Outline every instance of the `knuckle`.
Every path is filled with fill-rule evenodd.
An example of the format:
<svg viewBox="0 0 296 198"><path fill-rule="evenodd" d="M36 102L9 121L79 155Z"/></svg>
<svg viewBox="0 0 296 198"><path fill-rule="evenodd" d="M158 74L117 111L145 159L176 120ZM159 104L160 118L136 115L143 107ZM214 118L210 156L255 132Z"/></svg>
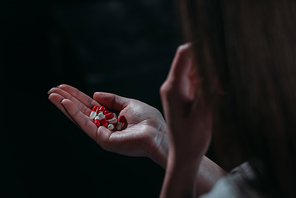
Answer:
<svg viewBox="0 0 296 198"><path fill-rule="evenodd" d="M111 95L110 100L110 105L113 109L116 104L117 104L118 100L117 96L115 95Z"/></svg>
<svg viewBox="0 0 296 198"><path fill-rule="evenodd" d="M166 82L162 84L159 91L161 96L165 96L167 93L168 92L167 83Z"/></svg>
<svg viewBox="0 0 296 198"><path fill-rule="evenodd" d="M92 107L93 105L94 100L91 98L87 98L86 101L85 101L88 107Z"/></svg>
<svg viewBox="0 0 296 198"><path fill-rule="evenodd" d="M76 118L79 112L79 110L77 108L74 113L72 115L73 118Z"/></svg>
<svg viewBox="0 0 296 198"><path fill-rule="evenodd" d="M170 83L166 81L160 88L160 93L161 97L166 98L172 97L173 96L175 92L174 91L173 85Z"/></svg>
<svg viewBox="0 0 296 198"><path fill-rule="evenodd" d="M81 106L80 109L80 110L84 115L89 116L90 112L91 108L90 110L89 108L85 106Z"/></svg>

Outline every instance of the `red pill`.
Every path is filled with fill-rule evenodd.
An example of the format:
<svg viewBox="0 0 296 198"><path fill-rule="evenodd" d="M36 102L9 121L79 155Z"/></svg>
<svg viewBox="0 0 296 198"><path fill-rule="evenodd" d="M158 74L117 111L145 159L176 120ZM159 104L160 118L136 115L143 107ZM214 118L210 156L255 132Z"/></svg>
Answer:
<svg viewBox="0 0 296 198"><path fill-rule="evenodd" d="M107 110L106 110L102 113L106 114L111 113Z"/></svg>
<svg viewBox="0 0 296 198"><path fill-rule="evenodd" d="M108 120L113 118L114 116L114 114L112 113L107 113L109 114L105 114L105 118L108 119Z"/></svg>
<svg viewBox="0 0 296 198"><path fill-rule="evenodd" d="M106 109L104 106L102 106L99 108L99 112L100 111L104 112Z"/></svg>
<svg viewBox="0 0 296 198"><path fill-rule="evenodd" d="M99 107L96 105L95 105L92 110L93 111L98 112Z"/></svg>
<svg viewBox="0 0 296 198"><path fill-rule="evenodd" d="M116 128L118 130L120 130L124 128L127 123L125 116L121 115L118 120L118 122Z"/></svg>
<svg viewBox="0 0 296 198"><path fill-rule="evenodd" d="M104 118L100 120L102 126L107 127L109 123L109 121L105 118Z"/></svg>
<svg viewBox="0 0 296 198"><path fill-rule="evenodd" d="M121 115L118 120L118 122L125 123L126 123L126 119L124 115Z"/></svg>
<svg viewBox="0 0 296 198"><path fill-rule="evenodd" d="M116 124L117 122L117 116L114 112L113 114L113 118L112 118L108 120L110 124Z"/></svg>
<svg viewBox="0 0 296 198"><path fill-rule="evenodd" d="M94 123L98 128L101 124L98 116L96 116L94 122Z"/></svg>
<svg viewBox="0 0 296 198"><path fill-rule="evenodd" d="M92 110L90 116L91 119L94 119L96 116L99 110L99 107L96 105L95 105Z"/></svg>

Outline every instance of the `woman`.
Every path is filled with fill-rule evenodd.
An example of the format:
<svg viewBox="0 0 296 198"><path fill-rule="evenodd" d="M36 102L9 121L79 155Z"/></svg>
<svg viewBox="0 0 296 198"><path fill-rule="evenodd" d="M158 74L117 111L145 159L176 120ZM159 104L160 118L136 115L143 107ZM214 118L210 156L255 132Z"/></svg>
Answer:
<svg viewBox="0 0 296 198"><path fill-rule="evenodd" d="M201 94L188 91L187 93L178 88L184 79L185 72L175 72L173 67L169 76L161 90L170 140L170 152L176 147L172 155L173 162L167 166L167 173L162 194L173 193L174 182L184 167L181 161L193 162L191 174L195 175L194 168L200 164L201 155L205 153L210 139L210 132L212 127L217 148L220 156L232 156L228 160L236 164L253 159L236 170L236 173L223 182L216 191L221 193L221 189L231 187L224 197L228 197L232 194L238 197L260 197L264 196L273 197L296 197L295 189L296 183L295 164L296 138L295 134L296 112L294 102L296 98L292 90L296 89L295 74L296 65L295 52L296 41L295 36L296 3L289 1L250 1L246 0L234 1L220 1L216 0L204 1L190 1L179 1L185 30L188 39L193 41L193 49L198 71L196 81L200 82ZM208 115L214 122L202 127L206 132L199 130L200 125L186 124L192 130L184 132L191 139L181 140L182 130L176 126L175 112L169 112L178 98L180 103L192 111L202 113L195 115L204 123L208 123L201 118ZM192 157L192 152L187 151L189 157L182 159L182 152L186 152L186 148L182 148L182 141L189 141L195 138L199 146L195 149L197 153ZM190 112L183 113L181 108L177 114L190 116ZM197 179L187 177L186 181L191 184ZM188 80L194 89L194 81ZM183 64L179 70L186 71ZM186 168L184 175L189 174ZM189 196L193 193L188 190ZM179 188L184 190L186 186ZM223 193L216 197L222 197ZM191 70L187 67L187 72ZM172 172L168 175L168 170ZM181 77L182 81L177 80ZM195 127L196 131L192 131Z"/></svg>
<svg viewBox="0 0 296 198"><path fill-rule="evenodd" d="M292 90L296 90L296 58L295 53L296 39L295 34L296 2L282 0L236 0L188 0L179 2L180 11L186 39L192 43L182 46L178 49L169 74L160 90L166 123L157 110L141 102L107 93L96 92L92 99L71 86L62 85L49 91L49 99L103 148L110 151L133 156L147 156L167 169L160 197L191 197L203 195L203 197L296 197L296 175L295 171L296 163L296 109L295 105L296 97ZM103 127L97 128L88 118L92 105L103 105L108 108L120 111L127 118L129 125L124 131L113 133ZM227 169L238 165L229 175L222 169L204 156L212 137L219 159Z"/></svg>

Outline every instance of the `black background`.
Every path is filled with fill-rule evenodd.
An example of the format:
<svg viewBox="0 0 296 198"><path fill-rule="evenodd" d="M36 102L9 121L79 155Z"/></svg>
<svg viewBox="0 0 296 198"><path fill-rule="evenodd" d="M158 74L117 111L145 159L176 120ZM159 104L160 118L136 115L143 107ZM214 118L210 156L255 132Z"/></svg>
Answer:
<svg viewBox="0 0 296 198"><path fill-rule="evenodd" d="M159 94L159 89L167 74L176 49L182 42L174 5L172 0L157 1L153 0L124 0L68 1L2 1L1 6L0 54L1 76L0 114L1 118L1 162L1 197L69 197L73 196L84 197L158 197L164 174L164 169L147 158L141 157L128 157L104 151L92 140L63 115L47 98L47 91L52 87L64 83L72 85L91 96L96 91L104 91L141 100L161 110L161 104Z"/></svg>

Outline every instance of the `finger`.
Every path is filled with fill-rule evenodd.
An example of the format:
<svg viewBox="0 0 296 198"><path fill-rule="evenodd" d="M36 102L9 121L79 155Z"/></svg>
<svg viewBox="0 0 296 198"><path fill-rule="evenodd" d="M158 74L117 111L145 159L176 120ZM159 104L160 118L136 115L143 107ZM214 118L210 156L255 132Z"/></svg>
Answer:
<svg viewBox="0 0 296 198"><path fill-rule="evenodd" d="M108 129L102 126L100 126L97 130L97 135L95 141L105 150L109 151L113 151L114 148L109 144L109 140L111 135L112 135L112 132Z"/></svg>
<svg viewBox="0 0 296 198"><path fill-rule="evenodd" d="M95 92L93 96L94 100L96 101L102 105L109 109L114 109L112 110L120 111L126 107L131 101L132 99L127 98L123 97L110 93L99 92Z"/></svg>
<svg viewBox="0 0 296 198"><path fill-rule="evenodd" d="M185 77L191 77L193 73L195 76L197 73L192 52L192 48L190 43L186 43L188 44L181 45L178 49L175 56L171 67L168 75L167 80L171 81L174 85L178 88L184 89L184 85L183 85Z"/></svg>
<svg viewBox="0 0 296 198"><path fill-rule="evenodd" d="M96 106L101 106L100 104L84 93L73 87L69 85L65 84L62 84L57 87L69 93L70 94L85 105L86 106L91 109L93 106L98 105Z"/></svg>
<svg viewBox="0 0 296 198"><path fill-rule="evenodd" d="M51 94L52 93L56 93L63 97L65 99L70 99L78 108L82 112L86 115L88 116L90 115L91 109L84 104L72 95L62 89L58 88L53 88L47 93Z"/></svg>
<svg viewBox="0 0 296 198"><path fill-rule="evenodd" d="M65 99L60 102L60 103L65 109L65 110L75 123L89 136L93 139L97 139L97 126L91 121L89 117L83 114L75 105L72 101L68 99Z"/></svg>
<svg viewBox="0 0 296 198"><path fill-rule="evenodd" d="M63 106L61 105L61 101L66 98L64 98L64 97L56 93L51 93L48 98L53 104L67 116L71 121L75 123L74 121L65 110Z"/></svg>
<svg viewBox="0 0 296 198"><path fill-rule="evenodd" d="M191 51L191 44L186 44L179 47L174 58L172 65L167 78L163 85L161 89L165 92L170 94L171 99L175 97L182 97L179 99L186 100L191 100L195 97L198 84L199 84L199 79L196 65L195 64L193 55Z"/></svg>

